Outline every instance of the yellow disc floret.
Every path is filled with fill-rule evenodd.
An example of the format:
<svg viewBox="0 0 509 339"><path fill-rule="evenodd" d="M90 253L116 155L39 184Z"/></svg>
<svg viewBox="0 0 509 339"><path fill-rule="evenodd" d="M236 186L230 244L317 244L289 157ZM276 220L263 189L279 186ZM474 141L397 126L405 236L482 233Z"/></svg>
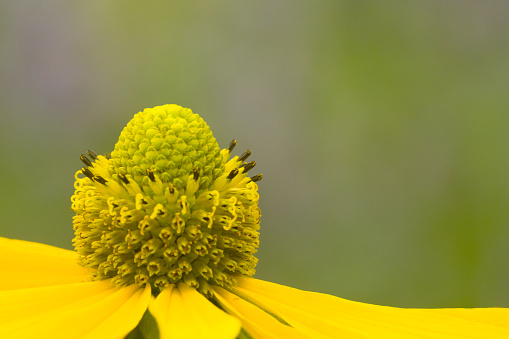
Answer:
<svg viewBox="0 0 509 339"><path fill-rule="evenodd" d="M73 242L82 266L89 267L93 280L111 279L119 287L136 283L141 285L150 284L155 294L172 283L183 282L206 295L210 295L210 285L235 286L235 276L253 276L257 260L254 256L259 244L259 224L260 216L256 181L261 180L261 175L248 178L247 173L256 163L245 161L251 151L229 159L236 142L232 141L229 148L221 151L206 122L191 110L175 105L164 105L138 112L123 130L111 156L97 155L91 151L80 157L86 166L76 173L75 192L72 198L72 209L76 214L73 219L75 235Z"/></svg>

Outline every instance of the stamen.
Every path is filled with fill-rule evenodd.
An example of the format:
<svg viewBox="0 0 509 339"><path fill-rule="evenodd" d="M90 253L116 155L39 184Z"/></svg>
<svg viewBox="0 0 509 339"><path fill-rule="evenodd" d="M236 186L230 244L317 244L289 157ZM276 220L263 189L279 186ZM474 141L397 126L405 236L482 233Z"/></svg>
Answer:
<svg viewBox="0 0 509 339"><path fill-rule="evenodd" d="M104 185L106 184L106 180L102 177L98 175L94 175L94 181L96 181Z"/></svg>
<svg viewBox="0 0 509 339"><path fill-rule="evenodd" d="M94 181L94 176L90 170L88 168L84 167L82 169L83 174L89 178L90 180Z"/></svg>
<svg viewBox="0 0 509 339"><path fill-rule="evenodd" d="M193 170L193 179L196 181L198 181L199 177L199 168L195 167Z"/></svg>
<svg viewBox="0 0 509 339"><path fill-rule="evenodd" d="M239 170L237 169L233 169L229 174L227 177L227 179L231 180L232 179L239 173Z"/></svg>
<svg viewBox="0 0 509 339"><path fill-rule="evenodd" d="M252 161L248 163L242 165L241 167L244 167L244 173L246 173L250 170L255 167L256 164L255 161Z"/></svg>
<svg viewBox="0 0 509 339"><path fill-rule="evenodd" d="M234 148L237 144L237 142L234 138L230 143L228 147L229 152L231 153Z"/></svg>
<svg viewBox="0 0 509 339"><path fill-rule="evenodd" d="M153 173L150 169L147 169L146 171L149 178L152 182L155 182L155 177Z"/></svg>
<svg viewBox="0 0 509 339"><path fill-rule="evenodd" d="M97 155L94 151L90 150L87 151L89 152L87 152L90 157L94 160L97 160Z"/></svg>
<svg viewBox="0 0 509 339"><path fill-rule="evenodd" d="M121 173L118 174L119 177L126 185L130 183L130 182L126 176L125 174Z"/></svg>
<svg viewBox="0 0 509 339"><path fill-rule="evenodd" d="M80 159L85 165L91 167L93 166L89 159L85 156L87 155L81 154Z"/></svg>
<svg viewBox="0 0 509 339"><path fill-rule="evenodd" d="M242 154L239 158L239 161L243 162L244 161L251 155L251 150L247 150L246 152Z"/></svg>
<svg viewBox="0 0 509 339"><path fill-rule="evenodd" d="M258 174L252 177L250 177L251 181L256 182L261 180L262 178L262 174Z"/></svg>

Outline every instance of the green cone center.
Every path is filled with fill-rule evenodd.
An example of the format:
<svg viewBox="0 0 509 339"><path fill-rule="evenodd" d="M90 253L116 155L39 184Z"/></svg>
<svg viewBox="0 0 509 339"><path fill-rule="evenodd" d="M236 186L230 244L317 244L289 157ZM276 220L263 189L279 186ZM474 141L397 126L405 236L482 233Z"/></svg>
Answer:
<svg viewBox="0 0 509 339"><path fill-rule="evenodd" d="M235 142L227 149L221 150L206 123L190 110L176 105L166 105L144 110L135 115L122 132L111 156L97 155L90 151L81 157L86 166L76 173L75 192L72 198L73 222L76 236L73 241L82 265L90 269L92 280L111 279L116 286L151 284L154 294L173 283L183 282L208 296L211 292L210 285L235 286L235 276L253 276L257 260L254 256L259 244L259 225L260 215L256 182L261 175L249 178L246 173L254 166L254 162L244 163L250 152L229 159Z"/></svg>

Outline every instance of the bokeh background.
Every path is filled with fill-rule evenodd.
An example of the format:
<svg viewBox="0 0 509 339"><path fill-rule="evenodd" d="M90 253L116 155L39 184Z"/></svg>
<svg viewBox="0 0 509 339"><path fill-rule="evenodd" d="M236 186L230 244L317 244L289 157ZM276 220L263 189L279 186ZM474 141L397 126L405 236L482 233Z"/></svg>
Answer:
<svg viewBox="0 0 509 339"><path fill-rule="evenodd" d="M193 109L209 123L220 145L225 148L233 137L238 140L237 155L250 148L264 178L260 183L262 222L260 261L256 277L307 290L323 292L363 302L410 307L509 306L509 19L508 1L366 1L238 0L141 2L124 0L73 2L62 0L34 1L5 0L0 3L0 236L37 241L70 249L73 235L70 206L75 171L81 168L80 154L92 149L101 154L111 151L123 126L140 109L173 102Z"/></svg>

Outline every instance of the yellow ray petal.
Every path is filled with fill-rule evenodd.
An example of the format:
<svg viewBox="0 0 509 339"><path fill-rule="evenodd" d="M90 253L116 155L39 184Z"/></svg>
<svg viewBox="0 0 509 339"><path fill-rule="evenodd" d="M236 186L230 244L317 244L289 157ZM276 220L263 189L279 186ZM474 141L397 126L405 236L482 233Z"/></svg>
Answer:
<svg viewBox="0 0 509 339"><path fill-rule="evenodd" d="M119 289L111 286L110 281L100 281L18 290L0 291L0 338L64 338L68 339L77 338L122 338L135 328L148 306L151 296L149 287L144 288L134 285Z"/></svg>
<svg viewBox="0 0 509 339"><path fill-rule="evenodd" d="M393 339L430 338L444 339L477 338L509 338L509 330L505 328L487 324L481 320L470 319L454 316L452 312L448 314L442 314L436 310L412 309L404 309L373 305L350 301L324 294L302 291L284 286L255 279L238 278L238 287L233 291L252 301L263 305L273 312L279 315L292 326L314 338L389 338ZM493 309L499 317L509 317L509 309Z"/></svg>
<svg viewBox="0 0 509 339"><path fill-rule="evenodd" d="M310 339L310 337L289 326L284 324L254 305L219 287L214 287L215 295L218 299L223 307L231 314L234 315L241 320L242 326L252 337L256 339L258 338L285 339L289 338L296 339Z"/></svg>
<svg viewBox="0 0 509 339"><path fill-rule="evenodd" d="M38 287L81 282L87 280L89 275L86 269L80 266L77 262L77 254L73 251L66 250L55 247L37 243L25 241L8 239L0 237L0 271L5 278L0 279L0 291L21 288Z"/></svg>
<svg viewBox="0 0 509 339"><path fill-rule="evenodd" d="M121 299L116 299L122 301L126 296L130 296L119 308L110 313L109 317L101 319L97 322L98 326L94 327L92 331L87 334L84 338L91 339L98 339L123 338L137 326L147 309L151 299L151 289L148 285L144 288L138 288L140 286L132 285L127 287L121 288L127 290L122 293L116 292ZM113 307L113 303L109 304Z"/></svg>
<svg viewBox="0 0 509 339"><path fill-rule="evenodd" d="M461 318L471 321L475 321L493 325L503 327L509 329L509 318L508 311L503 311L499 308L483 308L461 309L450 308L448 309L439 309L433 310L440 314L445 315Z"/></svg>
<svg viewBox="0 0 509 339"><path fill-rule="evenodd" d="M215 306L208 300L194 289L190 288L181 282L176 288L173 284L161 292L151 304L149 309L158 323L161 339L177 338L196 339L204 338L209 339L235 339L240 330L241 325L239 320L227 314Z"/></svg>

